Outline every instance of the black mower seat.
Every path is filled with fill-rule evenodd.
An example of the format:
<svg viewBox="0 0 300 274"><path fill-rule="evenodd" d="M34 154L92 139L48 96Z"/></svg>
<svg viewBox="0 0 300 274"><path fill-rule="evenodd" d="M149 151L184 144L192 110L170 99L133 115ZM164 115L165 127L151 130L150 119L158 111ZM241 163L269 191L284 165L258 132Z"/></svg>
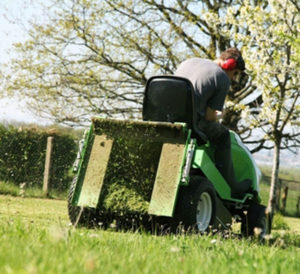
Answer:
<svg viewBox="0 0 300 274"><path fill-rule="evenodd" d="M205 134L197 128L196 121L195 95L192 83L186 78L174 76L155 76L150 78L147 82L144 95L143 108L143 120L146 121L169 122L173 123L178 122L186 123L188 128L192 130L193 135L202 143L207 143L207 138Z"/></svg>

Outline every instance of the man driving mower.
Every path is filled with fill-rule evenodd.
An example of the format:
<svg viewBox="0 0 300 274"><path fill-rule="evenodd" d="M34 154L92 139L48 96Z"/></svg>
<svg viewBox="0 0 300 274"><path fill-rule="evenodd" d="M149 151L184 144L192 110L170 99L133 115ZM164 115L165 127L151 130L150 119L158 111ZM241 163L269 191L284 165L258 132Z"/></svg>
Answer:
<svg viewBox="0 0 300 274"><path fill-rule="evenodd" d="M208 139L215 147L215 162L217 167L224 178L229 184L231 188L231 196L234 198L239 198L250 188L252 181L247 179L241 182L238 182L235 175L232 159L230 134L229 130L217 121L222 114L225 100L231 84L245 69L245 64L240 51L236 48L230 48L221 53L218 59L213 61L199 58L191 58L181 63L175 73L176 76L184 77L190 80L194 87L196 101L197 121L198 128L205 133Z"/></svg>

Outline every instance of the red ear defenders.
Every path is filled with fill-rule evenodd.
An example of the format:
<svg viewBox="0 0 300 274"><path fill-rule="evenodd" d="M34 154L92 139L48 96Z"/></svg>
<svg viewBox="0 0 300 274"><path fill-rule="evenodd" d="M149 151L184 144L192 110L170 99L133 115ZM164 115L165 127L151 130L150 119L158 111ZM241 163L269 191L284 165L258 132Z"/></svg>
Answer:
<svg viewBox="0 0 300 274"><path fill-rule="evenodd" d="M223 68L221 69L228 70L232 70L236 68L237 64L237 63L236 59L232 58L228 58L230 59L225 60L221 67Z"/></svg>

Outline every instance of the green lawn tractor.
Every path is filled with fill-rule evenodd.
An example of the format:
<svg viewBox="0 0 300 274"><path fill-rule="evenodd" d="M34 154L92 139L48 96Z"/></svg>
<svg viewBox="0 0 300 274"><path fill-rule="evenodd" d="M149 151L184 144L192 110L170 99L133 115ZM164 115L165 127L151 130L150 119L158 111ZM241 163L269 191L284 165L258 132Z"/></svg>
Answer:
<svg viewBox="0 0 300 274"><path fill-rule="evenodd" d="M269 234L271 226L271 221L266 211L266 207L260 204L259 187L260 173L250 153L235 133L231 131L232 154L237 180L251 179L252 183L251 189L239 198L232 198L230 187L214 164L214 148L207 140L205 133L198 130L196 124L195 97L192 84L187 79L173 76L156 76L149 79L146 86L143 105L143 120L125 120L93 118L91 126L80 146L75 167L76 173L70 188L68 200L68 210L70 219L73 224L90 226L99 225L105 228L114 225L121 228L140 227L155 229L164 227L174 231L193 231L202 233L207 231L230 229L233 220L241 223L241 232L245 235L252 235L256 232L261 236Z"/></svg>

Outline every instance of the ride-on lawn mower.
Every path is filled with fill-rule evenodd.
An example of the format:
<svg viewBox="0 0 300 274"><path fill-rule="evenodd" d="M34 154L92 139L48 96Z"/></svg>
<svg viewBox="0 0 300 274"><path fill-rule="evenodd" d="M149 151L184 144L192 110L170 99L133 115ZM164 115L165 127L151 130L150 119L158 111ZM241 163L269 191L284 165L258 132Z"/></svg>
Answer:
<svg viewBox="0 0 300 274"><path fill-rule="evenodd" d="M259 187L260 173L250 153L235 133L231 132L232 155L235 171L238 181L251 179L252 185L249 191L236 198L232 197L230 187L214 164L214 148L207 140L205 133L197 130L194 93L193 86L188 79L172 76L156 76L149 79L146 86L143 105L143 121L93 118L90 130L86 133L79 150L76 165L76 174L70 188L68 200L68 210L70 219L73 224L91 226L100 224L104 229L114 222L119 226L142 226L153 229L153 224L164 225L174 231L179 227L185 230L203 232L213 229L229 229L233 219L241 222L241 233L247 236L253 235L256 227L261 237L270 232L271 221L266 212L266 207L260 204Z"/></svg>

